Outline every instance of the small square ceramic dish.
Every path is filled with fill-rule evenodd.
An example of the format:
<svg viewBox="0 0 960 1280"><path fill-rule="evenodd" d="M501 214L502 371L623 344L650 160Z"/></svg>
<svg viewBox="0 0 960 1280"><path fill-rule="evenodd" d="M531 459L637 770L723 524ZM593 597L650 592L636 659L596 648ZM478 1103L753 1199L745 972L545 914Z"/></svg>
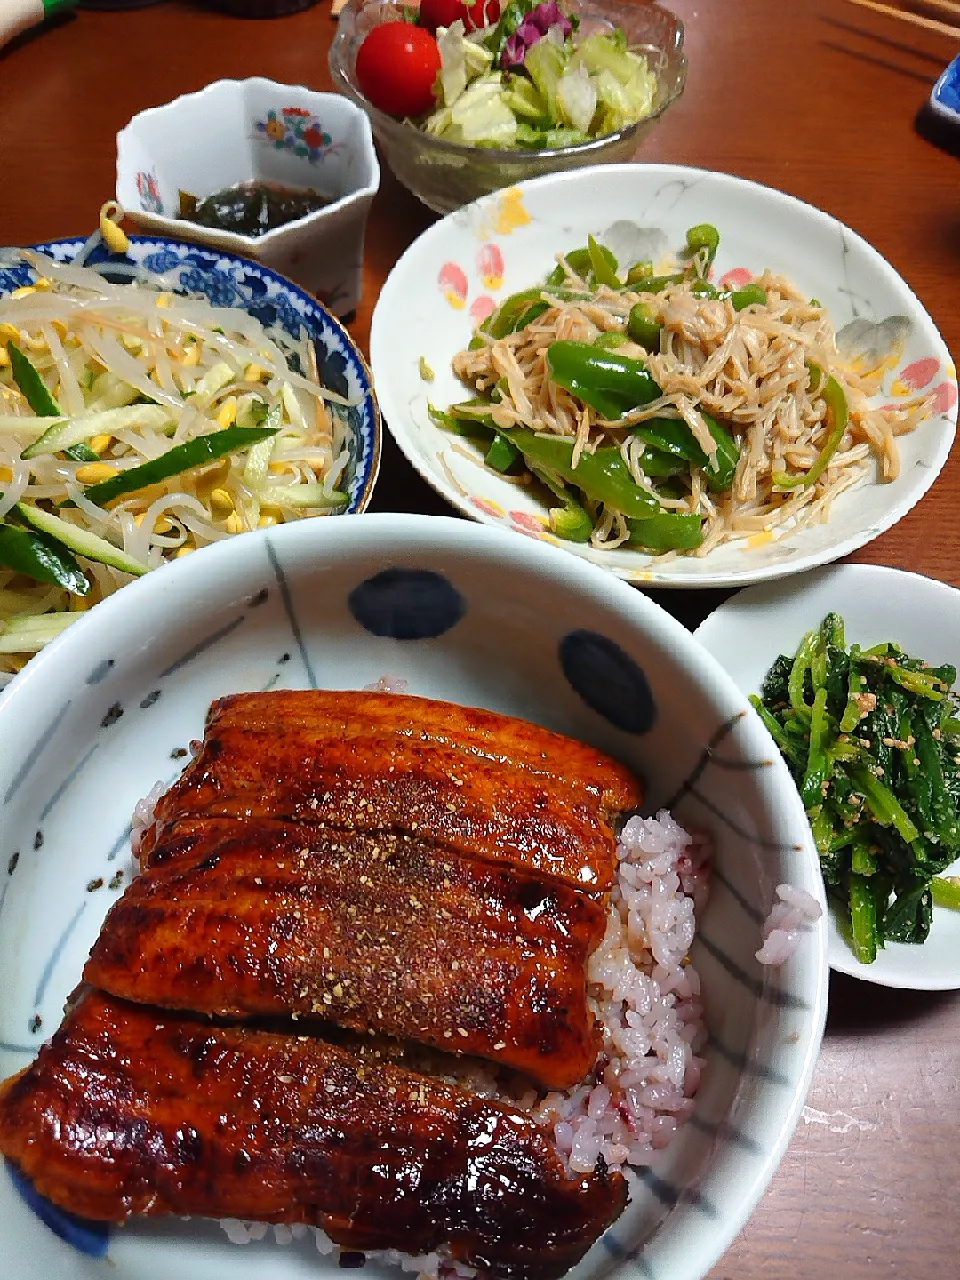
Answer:
<svg viewBox="0 0 960 1280"><path fill-rule="evenodd" d="M366 113L340 96L277 83L261 77L243 80L223 80L136 115L117 137L117 200L143 229L252 258L287 276L314 293L329 309L342 316L354 310L361 296L364 238L368 211L381 177ZM254 237L206 227L179 216L181 190L201 198L255 179L285 187L315 190L333 201L320 210Z"/></svg>

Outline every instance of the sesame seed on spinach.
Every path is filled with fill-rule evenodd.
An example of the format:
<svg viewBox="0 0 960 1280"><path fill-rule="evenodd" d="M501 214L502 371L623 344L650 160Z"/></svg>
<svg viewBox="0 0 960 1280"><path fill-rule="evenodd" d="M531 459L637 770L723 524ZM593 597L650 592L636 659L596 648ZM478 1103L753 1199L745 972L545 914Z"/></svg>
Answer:
<svg viewBox="0 0 960 1280"><path fill-rule="evenodd" d="M886 941L922 944L929 934L934 905L960 909L960 879L940 875L960 854L960 700L953 688L958 673L952 665L930 666L890 641L867 648L846 644L843 617L829 612L818 627L805 635L794 656L780 655L768 671L759 694L750 699L783 754L803 800L820 857L823 877L842 929L859 961L871 964Z"/></svg>

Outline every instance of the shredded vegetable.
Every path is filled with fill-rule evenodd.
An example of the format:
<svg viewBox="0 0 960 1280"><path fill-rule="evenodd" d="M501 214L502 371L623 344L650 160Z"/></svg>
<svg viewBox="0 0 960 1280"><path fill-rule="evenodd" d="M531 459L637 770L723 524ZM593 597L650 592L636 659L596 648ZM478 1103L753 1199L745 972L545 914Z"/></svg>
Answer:
<svg viewBox="0 0 960 1280"><path fill-rule="evenodd" d="M775 536L827 518L836 496L874 471L883 482L898 476L898 438L931 414L931 400L922 396L883 408L872 405L887 366L879 354L869 369L842 357L833 325L822 305L803 296L787 279L767 271L739 288L718 287L708 278L719 243L717 228L703 224L689 229L682 253L666 264L638 262L622 267L608 247L591 237L587 246L565 254L543 284L509 296L481 326L469 347L454 358L453 368L475 398L432 413L438 425L474 437L486 450L500 437L514 442L520 456L508 473L524 484L551 472L545 495L553 531L562 538L570 526L583 541L583 519L569 524L569 501L585 512L593 524L588 540L597 548L636 546L655 553L705 555L728 540ZM615 451L623 462L616 493L592 483L593 459ZM652 503L657 523L638 523L636 507ZM560 439L567 444L564 467L550 464Z"/></svg>
<svg viewBox="0 0 960 1280"><path fill-rule="evenodd" d="M42 254L22 251L37 276L34 283L0 299L0 684L69 621L138 574L237 532L342 508L347 498L339 486L348 460L343 420L329 406L347 402L318 383L312 344L304 331L296 342L282 329L267 330L247 312L159 289L146 277L115 285L91 267L59 264Z"/></svg>

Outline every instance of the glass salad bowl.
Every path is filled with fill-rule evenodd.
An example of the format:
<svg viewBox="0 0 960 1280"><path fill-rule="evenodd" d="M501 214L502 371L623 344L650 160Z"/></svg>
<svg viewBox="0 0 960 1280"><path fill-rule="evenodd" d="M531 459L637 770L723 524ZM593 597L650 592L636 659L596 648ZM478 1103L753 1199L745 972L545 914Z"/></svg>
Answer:
<svg viewBox="0 0 960 1280"><path fill-rule="evenodd" d="M335 87L367 112L383 158L402 183L435 212L447 213L487 193L544 174L603 163L629 160L660 118L684 90L687 63L683 50L683 24L677 16L655 3L631 4L610 0L582 0L576 7L582 21L597 29L618 27L625 31L630 49L645 55L658 82L652 110L645 118L616 132L573 145L553 148L500 148L456 142L429 134L407 121L395 118L374 107L360 89L356 76L356 59L360 45L373 27L395 19L406 7L402 0L350 0L341 13L330 53L330 67Z"/></svg>

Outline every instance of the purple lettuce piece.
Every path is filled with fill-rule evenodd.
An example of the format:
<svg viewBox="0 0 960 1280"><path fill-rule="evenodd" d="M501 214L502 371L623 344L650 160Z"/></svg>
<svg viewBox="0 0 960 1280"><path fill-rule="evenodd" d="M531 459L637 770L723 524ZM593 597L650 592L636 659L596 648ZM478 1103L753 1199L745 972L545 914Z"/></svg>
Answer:
<svg viewBox="0 0 960 1280"><path fill-rule="evenodd" d="M543 0L526 18L524 25L532 24L542 36L553 26L559 25L565 37L572 33L572 25L569 19L560 8L556 0Z"/></svg>
<svg viewBox="0 0 960 1280"><path fill-rule="evenodd" d="M500 66L506 70L517 70L523 68L527 47L519 31L509 37L506 42L500 58Z"/></svg>
<svg viewBox="0 0 960 1280"><path fill-rule="evenodd" d="M562 40L572 34L572 23L559 7L557 0L544 0L529 13L516 31L507 39L500 58L500 66L506 70L517 70L524 67L526 51L556 27Z"/></svg>

